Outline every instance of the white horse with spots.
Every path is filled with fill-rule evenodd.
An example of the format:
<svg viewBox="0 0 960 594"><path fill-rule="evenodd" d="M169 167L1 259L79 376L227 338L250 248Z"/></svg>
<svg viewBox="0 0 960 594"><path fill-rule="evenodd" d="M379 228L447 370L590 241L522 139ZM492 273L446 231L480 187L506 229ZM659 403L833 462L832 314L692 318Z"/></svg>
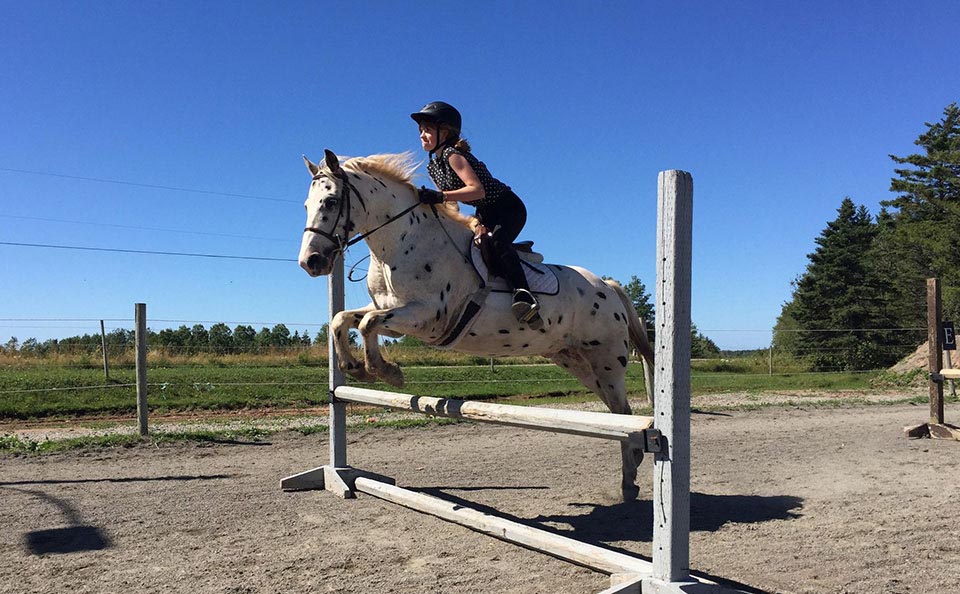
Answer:
<svg viewBox="0 0 960 594"><path fill-rule="evenodd" d="M299 258L300 265L313 277L329 274L337 257L348 245L365 239L371 254L366 286L373 301L361 309L340 312L332 321L330 329L342 371L364 382L380 379L393 386L403 385L402 370L382 357L377 336L413 336L435 346L483 356L542 355L571 372L585 386L597 394L612 413L631 414L625 387L626 368L633 344L646 361L647 393L652 396L652 370L653 356L644 325L621 286L575 266L531 265L547 288L539 297L544 327L534 331L513 317L511 292L496 290L496 279L487 279L482 265L470 256L473 237L471 219L460 214L455 202L435 208L420 204L411 179L416 166L409 154L372 156L347 160L341 165L336 154L326 150L324 163L315 164L303 157L313 179L305 204L307 216ZM622 491L625 501L637 497L636 470L644 454L638 443L621 443L623 467ZM349 349L348 332L355 327L362 334L365 362L358 361Z"/></svg>

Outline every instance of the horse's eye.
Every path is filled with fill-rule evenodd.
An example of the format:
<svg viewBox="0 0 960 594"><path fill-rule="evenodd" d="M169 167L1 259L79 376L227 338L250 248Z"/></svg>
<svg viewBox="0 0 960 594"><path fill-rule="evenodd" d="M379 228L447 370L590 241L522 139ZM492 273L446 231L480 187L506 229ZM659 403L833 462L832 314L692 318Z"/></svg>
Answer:
<svg viewBox="0 0 960 594"><path fill-rule="evenodd" d="M330 198L324 201L326 207L331 209L339 205L339 200L336 198Z"/></svg>

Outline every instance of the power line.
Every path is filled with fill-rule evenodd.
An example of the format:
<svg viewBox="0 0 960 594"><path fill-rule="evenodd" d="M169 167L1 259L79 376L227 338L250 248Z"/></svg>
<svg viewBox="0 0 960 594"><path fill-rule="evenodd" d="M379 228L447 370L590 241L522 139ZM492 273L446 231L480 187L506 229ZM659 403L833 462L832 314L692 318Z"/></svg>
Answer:
<svg viewBox="0 0 960 594"><path fill-rule="evenodd" d="M291 243L291 239L283 239L218 233L162 228L134 226L106 223L79 221L40 217L0 214L0 218L4 218L48 222L116 228L134 230L154 231L220 237L258 240Z"/></svg>
<svg viewBox="0 0 960 594"><path fill-rule="evenodd" d="M282 262L286 263L297 262L297 259L292 259L214 254L137 250L112 248L73 246L11 242L6 242L0 241L0 245L6 245L20 247L45 248L71 250L137 254L158 255L189 257L198 257L224 259L267 261Z"/></svg>
<svg viewBox="0 0 960 594"><path fill-rule="evenodd" d="M210 195L274 202L301 203L301 201L290 200L271 197L195 189L127 181L71 175L4 167L0 167L0 171L19 173L34 175L112 184L192 193Z"/></svg>

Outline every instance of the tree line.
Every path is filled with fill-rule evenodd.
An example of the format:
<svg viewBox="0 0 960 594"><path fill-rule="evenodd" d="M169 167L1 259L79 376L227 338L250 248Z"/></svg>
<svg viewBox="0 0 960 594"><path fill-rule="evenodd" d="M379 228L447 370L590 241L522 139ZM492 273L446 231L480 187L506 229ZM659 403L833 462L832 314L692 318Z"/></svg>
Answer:
<svg viewBox="0 0 960 594"><path fill-rule="evenodd" d="M881 208L876 217L848 197L842 199L836 216L816 238L816 247L803 274L794 281L791 299L783 305L774 330L774 348L797 355L810 357L816 369L860 370L887 367L916 348L925 338L926 317L925 278L940 277L943 285L943 308L945 320L960 318L960 121L960 108L953 102L944 109L941 121L924 124L926 129L914 142L921 150L906 156L889 155L896 165L889 189L897 196L880 202Z"/></svg>
<svg viewBox="0 0 960 594"><path fill-rule="evenodd" d="M215 323L208 328L199 323L192 326L182 325L175 329L147 330L147 343L149 348L159 348L172 355L192 355L202 353L213 353L219 355L267 352L275 349L309 348L315 345L326 347L328 339L328 325L324 324L314 336L305 331L290 331L286 325L279 323L270 328L263 327L258 331L249 325L237 325L231 329L226 323ZM0 351L40 356L62 352L94 354L101 350L101 334L84 334L79 336L41 341L31 338L20 343L15 336L0 347ZM635 274L623 287L650 331L654 328L654 309L644 285ZM135 333L132 329L117 328L105 335L108 352L122 352L135 347ZM695 326L691 330L693 358L706 358L719 356L719 348L708 338L700 333ZM406 336L394 341L384 339L385 344L407 347L424 346L423 341ZM357 345L357 334L351 330L349 341L353 345Z"/></svg>

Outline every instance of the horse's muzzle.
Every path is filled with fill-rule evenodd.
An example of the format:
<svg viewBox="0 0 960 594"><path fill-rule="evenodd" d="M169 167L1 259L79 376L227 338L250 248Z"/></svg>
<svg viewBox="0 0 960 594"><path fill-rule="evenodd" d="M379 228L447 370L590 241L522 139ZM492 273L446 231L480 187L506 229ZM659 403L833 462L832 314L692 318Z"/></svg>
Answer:
<svg viewBox="0 0 960 594"><path fill-rule="evenodd" d="M299 264L311 277L315 277L329 274L332 269L334 259L331 254L325 255L318 252L312 252L304 259L300 259Z"/></svg>

